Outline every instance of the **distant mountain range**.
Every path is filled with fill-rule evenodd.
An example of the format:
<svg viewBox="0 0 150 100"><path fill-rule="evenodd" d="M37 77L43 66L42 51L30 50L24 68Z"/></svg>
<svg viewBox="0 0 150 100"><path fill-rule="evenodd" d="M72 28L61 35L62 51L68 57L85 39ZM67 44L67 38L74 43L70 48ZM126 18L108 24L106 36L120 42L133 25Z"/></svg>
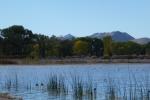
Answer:
<svg viewBox="0 0 150 100"><path fill-rule="evenodd" d="M150 38L141 38L132 40L134 42L142 45L145 44L149 43L150 42Z"/></svg>
<svg viewBox="0 0 150 100"><path fill-rule="evenodd" d="M65 39L70 40L76 39L75 38L75 36L71 35L72 34L68 34L63 37L63 39L67 40Z"/></svg>
<svg viewBox="0 0 150 100"><path fill-rule="evenodd" d="M88 37L102 39L107 36L111 36L114 41L121 42L133 41L134 42L142 45L145 44L149 43L150 42L150 38L143 38L135 39L134 37L129 34L125 32L115 31L111 32L109 32L95 33L91 35L87 36ZM61 40L72 40L76 38L76 37L70 34L66 34L68 35L57 37L57 38ZM1 36L1 29L0 31L0 38L3 38L3 36Z"/></svg>
<svg viewBox="0 0 150 100"><path fill-rule="evenodd" d="M99 33L95 33L89 36L86 37L88 37L102 39L107 36L111 36L113 40L119 42L123 42L132 41L136 43L144 45L142 44L146 44L150 42L150 38L142 38L136 39L132 36L129 34L125 32L115 31L112 32L107 32ZM60 38L62 40L71 40L75 39L75 36L71 35L72 34L68 34Z"/></svg>
<svg viewBox="0 0 150 100"><path fill-rule="evenodd" d="M95 33L90 36L89 37L102 39L107 36L111 36L114 41L123 42L129 41L134 39L134 37L133 37L127 33L126 32L114 31L115 32L112 32L108 33L110 32L106 33L105 32L103 33Z"/></svg>
<svg viewBox="0 0 150 100"><path fill-rule="evenodd" d="M70 34L66 34L68 35L57 37L57 38L61 40L71 40L75 39L75 36L74 36Z"/></svg>

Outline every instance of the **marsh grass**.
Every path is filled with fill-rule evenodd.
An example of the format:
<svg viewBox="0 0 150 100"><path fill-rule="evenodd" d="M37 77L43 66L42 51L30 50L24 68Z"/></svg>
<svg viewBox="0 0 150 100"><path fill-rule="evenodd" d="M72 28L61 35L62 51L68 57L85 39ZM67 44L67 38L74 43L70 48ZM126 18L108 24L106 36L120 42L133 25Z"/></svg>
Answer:
<svg viewBox="0 0 150 100"><path fill-rule="evenodd" d="M87 82L86 80L86 85L85 89L86 95L89 100L96 100L97 94L97 87L93 82L93 80L89 75L88 80Z"/></svg>
<svg viewBox="0 0 150 100"><path fill-rule="evenodd" d="M77 76L72 76L72 83L71 87L72 87L73 96L74 98L82 100L84 93L84 84L82 80L83 79L81 79Z"/></svg>
<svg viewBox="0 0 150 100"><path fill-rule="evenodd" d="M18 76L15 72L15 75L14 84L13 84L15 89L17 90L15 91L18 91L19 83Z"/></svg>
<svg viewBox="0 0 150 100"><path fill-rule="evenodd" d="M26 84L26 89L31 91L32 89L32 84L30 80L29 83Z"/></svg>
<svg viewBox="0 0 150 100"><path fill-rule="evenodd" d="M68 89L65 83L65 80L63 76L60 76L51 74L49 77L49 79L47 85L47 89L49 93L57 95L66 94L68 93Z"/></svg>
<svg viewBox="0 0 150 100"><path fill-rule="evenodd" d="M48 84L46 84L42 82L39 83L43 83L45 87L48 92L49 93L55 96L61 96L61 95L65 96L69 94L70 95L76 100L99 100L100 98L101 97L97 94L100 92L102 93L104 91L97 90L97 87L91 76L87 76L90 77L92 78L85 79L75 75L71 75L71 84L66 82L66 78L68 78L62 75L52 74L51 73L47 79L46 77L47 83ZM150 100L150 90L149 77L146 77L142 79L141 80L136 77L133 75L131 75L128 80L128 82L123 82L122 80L122 83L119 82L113 78L108 78L106 83L103 84L106 84L105 92L103 96L104 96L105 100ZM17 91L21 88L20 85L25 86L26 89L31 90L33 87L32 83L33 83L30 79L30 81L27 85L26 83L28 82L20 83L19 78L20 77L16 74L13 75L15 76L7 77L6 76L5 84L5 88L9 90L11 89L15 89ZM98 83L96 84L100 84L102 83ZM40 84L39 84L40 86L42 85ZM70 93L70 94L68 93L69 91Z"/></svg>
<svg viewBox="0 0 150 100"><path fill-rule="evenodd" d="M18 91L19 85L18 75L16 73L12 76L10 76L6 77L5 84L5 89L6 87L9 91L12 87L13 88L17 91Z"/></svg>
<svg viewBox="0 0 150 100"><path fill-rule="evenodd" d="M106 87L106 91L105 96L106 100L117 100L118 96L117 97L118 93L117 88L115 84L114 80L113 80L110 78L108 78L107 82L108 82Z"/></svg>
<svg viewBox="0 0 150 100"><path fill-rule="evenodd" d="M72 86L73 97L77 100L81 100L86 98L88 100L96 100L97 90L96 86L95 88L93 83L92 80L85 81L81 78L78 76L72 76L72 85L71 88Z"/></svg>
<svg viewBox="0 0 150 100"><path fill-rule="evenodd" d="M11 89L12 85L12 81L9 77L5 82L5 89L6 87L9 91Z"/></svg>
<svg viewBox="0 0 150 100"><path fill-rule="evenodd" d="M108 82L105 95L106 95L106 100L150 100L150 92L149 81L145 82L137 81L137 78L134 76L133 75L131 79L131 76L129 79L129 83L123 86L120 86L120 84L118 84L112 79L108 79Z"/></svg>

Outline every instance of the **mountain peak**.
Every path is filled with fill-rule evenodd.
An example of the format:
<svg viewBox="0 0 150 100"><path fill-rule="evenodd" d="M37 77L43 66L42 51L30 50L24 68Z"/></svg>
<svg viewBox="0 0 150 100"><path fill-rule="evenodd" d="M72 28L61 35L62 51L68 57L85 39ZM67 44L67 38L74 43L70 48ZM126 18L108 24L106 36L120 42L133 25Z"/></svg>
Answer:
<svg viewBox="0 0 150 100"><path fill-rule="evenodd" d="M68 35L63 36L63 40L72 40L76 37L70 34L66 34Z"/></svg>
<svg viewBox="0 0 150 100"><path fill-rule="evenodd" d="M131 40L133 40L135 38L133 37L127 33L126 32L115 31L111 32L107 32L99 33L95 33L89 37L102 39L107 36L111 36L114 41L125 42Z"/></svg>
<svg viewBox="0 0 150 100"><path fill-rule="evenodd" d="M133 37L127 33L126 32L114 31L112 32L111 33L112 38L115 42L116 41L124 42L129 41L134 39L134 37Z"/></svg>
<svg viewBox="0 0 150 100"><path fill-rule="evenodd" d="M146 44L150 42L150 38L148 38L144 37L146 38L142 38L131 40L134 42L142 45Z"/></svg>

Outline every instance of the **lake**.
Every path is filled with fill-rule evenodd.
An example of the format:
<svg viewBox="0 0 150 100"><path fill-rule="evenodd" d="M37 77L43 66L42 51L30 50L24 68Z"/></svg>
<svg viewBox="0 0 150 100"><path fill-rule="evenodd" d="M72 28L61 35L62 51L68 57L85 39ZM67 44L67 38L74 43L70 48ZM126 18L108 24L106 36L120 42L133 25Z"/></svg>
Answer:
<svg viewBox="0 0 150 100"><path fill-rule="evenodd" d="M92 95L92 99L87 95L86 94L87 92L80 93L78 96L83 96L78 99L81 100L106 100L106 96L107 98L109 93L110 94L115 95L112 93L116 92L117 98L125 97L124 93L126 89L126 97L127 99L129 95L128 92L129 90L134 89L134 94L136 89L136 95L143 93L143 96L139 96L145 98L145 93L140 91L144 91L145 89L149 91L150 83L149 85L150 80L149 76L150 72L150 64L71 64L67 65L0 65L0 91L10 93L16 96L21 96L25 100L72 100L72 99L76 100L75 93L76 92L78 92L73 89L77 88L75 83L80 83L82 84L78 85L81 91L82 90L81 86L83 86L83 91L87 89L87 90L91 89L92 91L93 92L88 94ZM55 92L56 88L50 86L53 84L49 84L50 82L54 84L56 84L51 80L56 78L59 82L59 88L56 89L60 90ZM62 91L61 90L66 90L65 92L60 92ZM87 88L89 86L92 88ZM58 89L62 87L64 88L60 89ZM48 90L48 86L50 87ZM140 99L143 100L145 99Z"/></svg>

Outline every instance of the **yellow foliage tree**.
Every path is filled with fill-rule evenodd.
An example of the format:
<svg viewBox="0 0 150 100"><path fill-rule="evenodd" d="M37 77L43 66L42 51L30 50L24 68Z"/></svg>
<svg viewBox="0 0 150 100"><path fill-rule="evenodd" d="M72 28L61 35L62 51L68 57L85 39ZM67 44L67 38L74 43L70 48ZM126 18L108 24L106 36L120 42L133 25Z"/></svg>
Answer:
<svg viewBox="0 0 150 100"><path fill-rule="evenodd" d="M111 36L107 36L103 38L104 48L104 57L108 57L108 58L112 56L112 40Z"/></svg>
<svg viewBox="0 0 150 100"><path fill-rule="evenodd" d="M37 44L33 45L32 50L31 54L30 52L30 57L34 59L39 59L39 46L40 45Z"/></svg>
<svg viewBox="0 0 150 100"><path fill-rule="evenodd" d="M73 47L73 52L79 56L84 55L86 55L88 51L88 43L84 41L79 40L77 41L76 41Z"/></svg>

